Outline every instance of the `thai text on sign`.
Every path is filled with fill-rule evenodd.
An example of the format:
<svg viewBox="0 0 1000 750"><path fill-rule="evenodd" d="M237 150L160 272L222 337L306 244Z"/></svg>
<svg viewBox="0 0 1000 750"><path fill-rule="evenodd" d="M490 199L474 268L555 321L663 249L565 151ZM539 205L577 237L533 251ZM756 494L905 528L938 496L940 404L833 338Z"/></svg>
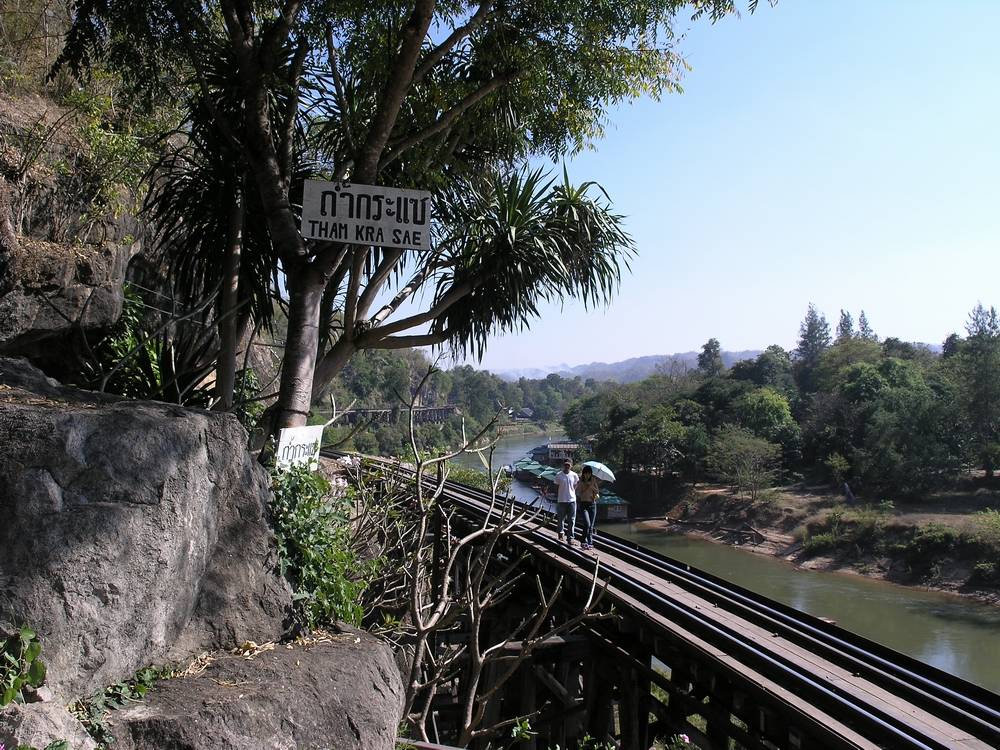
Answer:
<svg viewBox="0 0 1000 750"><path fill-rule="evenodd" d="M275 456L277 466L284 468L300 464L310 464L318 461L322 440L324 425L316 425L281 429Z"/></svg>
<svg viewBox="0 0 1000 750"><path fill-rule="evenodd" d="M431 194L427 191L314 180L306 180L304 188L302 211L302 234L304 238L408 249L430 250Z"/></svg>

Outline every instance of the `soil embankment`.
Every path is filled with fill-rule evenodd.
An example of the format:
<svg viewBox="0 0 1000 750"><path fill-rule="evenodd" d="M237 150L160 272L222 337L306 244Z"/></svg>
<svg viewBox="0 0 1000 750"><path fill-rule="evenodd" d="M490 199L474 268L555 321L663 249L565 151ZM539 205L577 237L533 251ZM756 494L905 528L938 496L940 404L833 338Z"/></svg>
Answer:
<svg viewBox="0 0 1000 750"><path fill-rule="evenodd" d="M1000 604L1000 589L990 507L998 507L992 492L975 491L949 494L947 498L932 497L897 508L889 503L844 505L841 497L828 492L799 486L770 490L755 503L720 486L697 485L668 509L664 517L638 521L641 528L661 530L665 534L685 534L740 547L753 552L785 559L803 568L856 574L905 585L950 592Z"/></svg>

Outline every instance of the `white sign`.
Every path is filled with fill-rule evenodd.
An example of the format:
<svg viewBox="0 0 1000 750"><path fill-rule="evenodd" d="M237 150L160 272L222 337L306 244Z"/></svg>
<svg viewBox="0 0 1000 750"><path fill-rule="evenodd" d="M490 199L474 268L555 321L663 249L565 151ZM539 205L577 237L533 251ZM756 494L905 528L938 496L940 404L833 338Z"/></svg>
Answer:
<svg viewBox="0 0 1000 750"><path fill-rule="evenodd" d="M301 233L305 238L398 248L430 250L430 228L431 194L425 191L314 180L306 180L304 186Z"/></svg>
<svg viewBox="0 0 1000 750"><path fill-rule="evenodd" d="M280 430L276 458L276 464L280 467L286 468L290 466L318 461L323 432L325 425L315 425L302 427L286 428Z"/></svg>

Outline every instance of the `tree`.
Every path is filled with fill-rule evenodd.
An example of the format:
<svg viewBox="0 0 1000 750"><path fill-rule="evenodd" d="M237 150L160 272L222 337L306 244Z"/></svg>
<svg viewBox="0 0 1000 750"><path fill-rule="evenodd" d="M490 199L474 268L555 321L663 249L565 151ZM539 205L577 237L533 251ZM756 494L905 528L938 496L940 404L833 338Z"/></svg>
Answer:
<svg viewBox="0 0 1000 750"><path fill-rule="evenodd" d="M699 371L706 376L711 378L720 376L724 370L724 365L721 354L721 346L719 341L715 338L711 338L702 346L702 351L698 356L697 361Z"/></svg>
<svg viewBox="0 0 1000 750"><path fill-rule="evenodd" d="M1000 456L1000 320L994 307L986 308L980 303L971 311L966 327L967 337L959 352L953 359L957 361L961 398L972 439L972 448L978 462L988 476L992 476Z"/></svg>
<svg viewBox="0 0 1000 750"><path fill-rule="evenodd" d="M878 342L878 337L870 326L864 310L862 310L859 317L858 324L858 338L867 341Z"/></svg>
<svg viewBox="0 0 1000 750"><path fill-rule="evenodd" d="M854 338L854 323L850 312L840 309L840 317L836 332L836 340L839 341Z"/></svg>
<svg viewBox="0 0 1000 750"><path fill-rule="evenodd" d="M951 333L945 340L942 345L942 357L945 359L952 357L959 353L964 342L960 335L957 333Z"/></svg>
<svg viewBox="0 0 1000 750"><path fill-rule="evenodd" d="M803 391L809 392L814 390L813 373L820 360L822 353L830 346L831 340L830 329L825 317L817 311L814 305L810 302L806 316L800 326L800 333L798 345L794 352L796 363L796 370L799 386Z"/></svg>
<svg viewBox="0 0 1000 750"><path fill-rule="evenodd" d="M754 435L747 430L731 425L727 425L718 431L712 440L707 459L709 469L719 479L731 485L738 492L748 492L751 501L757 500L760 490L768 486L774 481L779 463L780 451L778 446Z"/></svg>
<svg viewBox="0 0 1000 750"><path fill-rule="evenodd" d="M590 184L543 189L539 178L526 175L480 179L499 165L518 163L535 153L555 156L578 149L599 135L608 105L647 94L656 97L675 89L683 63L672 48L674 16L687 5L677 0L595 5L585 0L455 3L415 0L402 4L286 0L272 5L240 0L200 3L150 0L134 3L79 2L60 64L81 75L98 61L119 72L140 98L151 101L194 89L205 100L210 124L239 152L265 221L287 297L289 323L273 428L305 423L314 397L360 350L446 344L480 353L488 332L522 327L544 299L578 296L595 305L609 300L630 244L604 203L590 197ZM430 252L307 241L299 234L297 210L303 156L308 153L314 175L362 183L426 188L438 191L437 243ZM237 93L238 120L214 103L220 85L206 74L205 60L225 58ZM695 13L718 18L733 11L732 0L702 0L693 4ZM400 307L432 289L427 309L399 318ZM462 222L473 208L491 212L468 231Z"/></svg>

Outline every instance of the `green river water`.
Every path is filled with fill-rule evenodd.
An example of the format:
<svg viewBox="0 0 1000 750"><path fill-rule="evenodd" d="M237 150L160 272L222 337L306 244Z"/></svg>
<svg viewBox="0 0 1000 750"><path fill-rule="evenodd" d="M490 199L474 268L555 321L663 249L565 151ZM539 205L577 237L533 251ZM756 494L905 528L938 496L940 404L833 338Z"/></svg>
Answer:
<svg viewBox="0 0 1000 750"><path fill-rule="evenodd" d="M855 575L804 570L784 561L709 541L642 529L630 524L610 524L600 530L624 538L813 615L837 620L838 625L992 690L1000 694L1000 607L984 604L958 596L900 586ZM495 466L509 464L537 445L563 436L506 437L498 444L494 459ZM515 483L514 494L521 499L532 499L535 493L528 487ZM479 461L462 461L473 467Z"/></svg>

